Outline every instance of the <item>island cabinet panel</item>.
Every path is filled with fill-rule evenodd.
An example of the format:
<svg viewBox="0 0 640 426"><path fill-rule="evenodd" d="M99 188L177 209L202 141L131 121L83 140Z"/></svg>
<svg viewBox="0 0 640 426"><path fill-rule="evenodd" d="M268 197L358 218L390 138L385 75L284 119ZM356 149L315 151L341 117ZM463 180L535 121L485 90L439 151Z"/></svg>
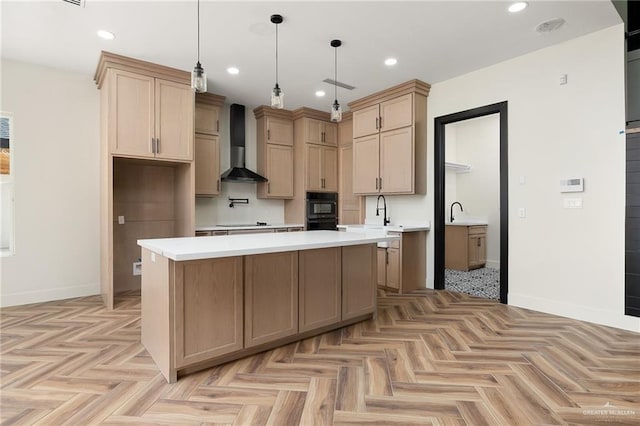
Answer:
<svg viewBox="0 0 640 426"><path fill-rule="evenodd" d="M304 332L341 321L341 252L340 247L299 251L299 331Z"/></svg>
<svg viewBox="0 0 640 426"><path fill-rule="evenodd" d="M176 367L181 367L239 350L243 348L243 264L242 257L223 258L181 262L175 263L175 322L175 347Z"/></svg>
<svg viewBox="0 0 640 426"><path fill-rule="evenodd" d="M251 347L293 335L298 333L298 252L282 252L245 256L245 348Z"/></svg>
<svg viewBox="0 0 640 426"><path fill-rule="evenodd" d="M377 248L376 244L367 244L369 245L347 246L342 247L342 320L346 320L363 315L375 312L376 300L377 262Z"/></svg>

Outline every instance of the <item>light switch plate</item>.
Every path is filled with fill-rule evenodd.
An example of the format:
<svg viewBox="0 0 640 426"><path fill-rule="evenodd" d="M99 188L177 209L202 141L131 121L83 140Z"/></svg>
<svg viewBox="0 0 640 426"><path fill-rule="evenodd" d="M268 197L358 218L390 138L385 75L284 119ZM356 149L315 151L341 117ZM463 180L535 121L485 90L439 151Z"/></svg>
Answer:
<svg viewBox="0 0 640 426"><path fill-rule="evenodd" d="M567 209L582 209L582 199L580 198L565 198L564 201L564 208Z"/></svg>
<svg viewBox="0 0 640 426"><path fill-rule="evenodd" d="M519 208L518 209L518 217L521 218L525 218L526 216L526 209L523 207Z"/></svg>

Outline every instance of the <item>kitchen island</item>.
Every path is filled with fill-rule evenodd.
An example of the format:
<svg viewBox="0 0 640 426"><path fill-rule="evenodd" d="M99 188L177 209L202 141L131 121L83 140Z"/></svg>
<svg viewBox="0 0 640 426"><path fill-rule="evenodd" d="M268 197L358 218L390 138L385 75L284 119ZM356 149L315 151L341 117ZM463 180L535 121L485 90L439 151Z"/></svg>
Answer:
<svg viewBox="0 0 640 426"><path fill-rule="evenodd" d="M312 231L274 234L259 234L138 240L142 249L142 342L169 383L175 382L180 375L233 360L371 318L376 312L376 243L394 241L399 237L377 233L350 233L331 231Z"/></svg>

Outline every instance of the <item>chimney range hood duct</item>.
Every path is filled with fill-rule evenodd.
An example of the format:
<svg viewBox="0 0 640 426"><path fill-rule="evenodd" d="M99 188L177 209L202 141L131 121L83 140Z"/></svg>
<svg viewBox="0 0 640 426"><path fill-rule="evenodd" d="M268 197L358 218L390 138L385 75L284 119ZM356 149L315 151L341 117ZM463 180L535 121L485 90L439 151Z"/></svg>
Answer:
<svg viewBox="0 0 640 426"><path fill-rule="evenodd" d="M267 182L266 178L250 170L245 167L245 105L233 104L230 107L230 157L231 155L230 169L225 172L221 175L221 181L226 182L253 183L262 182Z"/></svg>

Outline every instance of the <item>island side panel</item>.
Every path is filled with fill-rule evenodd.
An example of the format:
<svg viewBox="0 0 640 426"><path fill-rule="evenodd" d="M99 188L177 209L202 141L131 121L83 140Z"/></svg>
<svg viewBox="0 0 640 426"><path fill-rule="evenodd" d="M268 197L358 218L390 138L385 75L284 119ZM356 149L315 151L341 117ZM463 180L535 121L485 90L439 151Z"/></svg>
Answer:
<svg viewBox="0 0 640 426"><path fill-rule="evenodd" d="M246 348L266 343L298 333L298 251L274 253L245 256L245 334L244 339Z"/></svg>
<svg viewBox="0 0 640 426"><path fill-rule="evenodd" d="M403 293L426 288L426 231L419 231L415 232L407 232L402 235L402 263L401 270L402 277L401 292Z"/></svg>
<svg viewBox="0 0 640 426"><path fill-rule="evenodd" d="M172 262L167 258L154 253L142 247L142 271L141 300L142 304L141 311L141 339L142 343L153 359L168 382L173 384L177 379L176 371L171 364L173 346L170 320L172 316L171 296L170 292L171 266Z"/></svg>
<svg viewBox="0 0 640 426"><path fill-rule="evenodd" d="M376 308L377 255L377 244L369 244L365 245L347 246L342 247L342 320L346 320L367 314L375 312Z"/></svg>
<svg viewBox="0 0 640 426"><path fill-rule="evenodd" d="M341 269L341 250L339 246L325 249L303 250L299 252L299 332L303 332L336 323L341 321L341 287L342 282Z"/></svg>
<svg viewBox="0 0 640 426"><path fill-rule="evenodd" d="M180 273L176 273L175 290L175 355L177 368L203 361L243 349L243 257L229 257L224 258L179 262L175 262L176 272L180 269Z"/></svg>

